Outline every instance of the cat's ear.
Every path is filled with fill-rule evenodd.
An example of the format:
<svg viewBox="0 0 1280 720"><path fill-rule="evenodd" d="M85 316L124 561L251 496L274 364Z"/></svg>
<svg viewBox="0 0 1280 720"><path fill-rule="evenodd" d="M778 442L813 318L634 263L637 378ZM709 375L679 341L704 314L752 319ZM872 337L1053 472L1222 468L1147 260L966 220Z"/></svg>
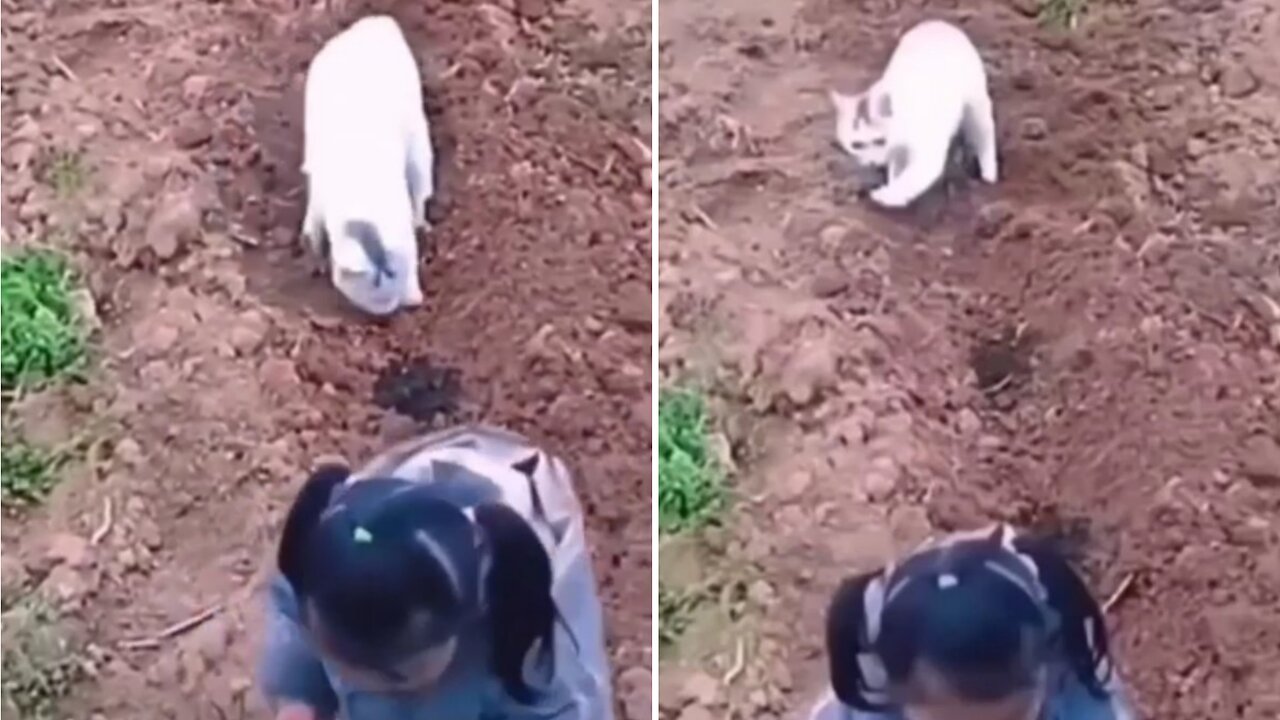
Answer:
<svg viewBox="0 0 1280 720"><path fill-rule="evenodd" d="M842 112L846 112L857 104L857 96L847 95L833 89L829 89L828 92L829 99L837 111Z"/></svg>
<svg viewBox="0 0 1280 720"><path fill-rule="evenodd" d="M295 593L302 594L306 592L307 583L305 562L306 544L330 503L334 491L350 477L350 470L343 464L326 464L313 471L299 491L286 517L277 553L277 563L279 571L293 587Z"/></svg>

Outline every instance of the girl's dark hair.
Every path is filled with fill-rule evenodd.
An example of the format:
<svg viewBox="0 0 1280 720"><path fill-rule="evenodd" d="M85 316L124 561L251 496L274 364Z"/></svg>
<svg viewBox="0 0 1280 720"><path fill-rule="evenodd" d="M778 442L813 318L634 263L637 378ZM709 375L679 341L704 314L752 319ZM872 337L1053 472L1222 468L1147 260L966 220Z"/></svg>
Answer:
<svg viewBox="0 0 1280 720"><path fill-rule="evenodd" d="M837 590L828 609L825 631L830 678L835 695L844 704L859 710L871 712L883 712L889 709L886 705L872 701L868 694L881 690L870 686L864 677L858 657L872 649L866 626L865 594L873 581L882 574L878 571L849 578L843 581Z"/></svg>
<svg viewBox="0 0 1280 720"><path fill-rule="evenodd" d="M1106 639L1100 612L1080 579L1059 555L1032 541L1005 547L997 535L987 539L964 541L910 558L889 579L877 572L845 580L834 597L827 618L827 642L833 690L842 703L860 710L882 712L890 708L872 697L889 689L870 687L857 657L868 653L880 659L891 687L906 683L918 659L926 659L945 674L962 696L977 700L998 698L1032 682L1041 654L1053 651L1062 632L1061 649L1089 691L1104 698L1106 694L1095 670L1106 657ZM1026 589L1013 579L1023 573L1011 553L1021 551L1035 562L1053 614L1034 596L1034 579L1026 572ZM874 581L882 582L886 596L879 618L879 633L872 639L867 627L866 593ZM1028 631L1041 639L1031 650L1038 656L1026 657ZM1095 644L1090 645L1085 634L1085 618L1094 623Z"/></svg>
<svg viewBox="0 0 1280 720"><path fill-rule="evenodd" d="M460 509L435 497L425 485L402 480L374 478L344 486L328 508L297 502L281 542L281 570L294 589L306 620L310 601L322 617L327 640L334 644L333 650L348 660L379 671L398 680L395 664L411 653L444 642L477 612L478 563L474 529ZM426 609L431 619L424 625L414 625L415 614ZM311 494L305 485L299 501Z"/></svg>
<svg viewBox="0 0 1280 720"><path fill-rule="evenodd" d="M343 466L324 466L312 474L300 491L287 517L278 552L278 567L292 587L304 612L309 598L323 615L325 624L342 644L338 651L351 660L396 677L392 666L401 655L444 641L485 610L491 626L493 671L511 697L528 705L539 696L526 682L523 672L525 658L538 640L547 654L552 652L552 631L556 610L551 594L552 570L548 554L527 521L504 503L486 503L474 507L474 526L459 506L439 498L430 485L395 479L369 478L341 488L350 472ZM483 599L480 595L480 553L476 546L478 525L491 556ZM406 633L415 610L431 612L431 627Z"/></svg>
<svg viewBox="0 0 1280 720"><path fill-rule="evenodd" d="M553 575L550 559L539 539L525 519L506 504L491 503L478 506L475 511L476 522L484 531L492 549L492 565L488 573L486 589L492 633L494 671L507 693L520 702L530 704L540 696L525 681L523 670L526 656L540 640L540 650L554 663L553 629L557 611L551 592Z"/></svg>
<svg viewBox="0 0 1280 720"><path fill-rule="evenodd" d="M1032 559L1038 570L1040 583L1044 588L1048 597L1048 603L1060 616L1059 628L1062 650L1072 670L1080 682L1091 694L1100 699L1108 698L1110 694L1106 688L1111 678L1110 646L1109 635L1103 611L1090 592L1087 586L1052 540L1023 536L1014 540L1015 548Z"/></svg>

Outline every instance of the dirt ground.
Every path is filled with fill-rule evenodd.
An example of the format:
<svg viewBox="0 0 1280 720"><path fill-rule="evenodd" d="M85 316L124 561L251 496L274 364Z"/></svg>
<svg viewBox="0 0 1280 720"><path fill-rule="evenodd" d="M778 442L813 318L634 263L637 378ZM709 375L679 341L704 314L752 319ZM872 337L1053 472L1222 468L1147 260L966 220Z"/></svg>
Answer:
<svg viewBox="0 0 1280 720"><path fill-rule="evenodd" d="M411 410L428 426L480 417L527 433L567 459L577 474L602 585L622 718L649 718L650 616L650 444L649 7L564 0L291 3L287 2L4 2L4 223L7 246L52 239L76 251L95 299L101 350L94 384L32 397L18 412L29 440L56 443L87 429L94 440L83 467L73 468L45 511L4 522L5 588L42 585L81 628L93 677L79 686L64 710L67 717L259 718L250 683L259 585L270 565L273 539L296 484L319 458L336 454L358 463L385 443L415 430L415 421L377 405L391 402L378 380L397 365L418 363L462 390L417 398ZM357 16L373 10L397 15L421 60L440 166L430 251L424 262L425 308L384 322L365 322L345 312L325 280L308 276L296 236L303 198L299 176L302 73L323 39ZM39 180L56 156L79 156L87 186L73 197L58 196ZM210 608L221 610L193 629L136 649L123 641L151 637Z"/></svg>
<svg viewBox="0 0 1280 720"><path fill-rule="evenodd" d="M1039 27L1034 1L932 2L820 0L666 1L660 19L660 368L667 379L690 378L714 390L734 457L741 498L730 530L660 550L661 575L675 584L719 574L717 601L697 611L684 639L662 655L660 704L665 718L791 718L807 710L825 681L820 627L837 580L909 547L929 533L1000 519L1067 532L1082 541L1086 569L1101 599L1133 580L1110 611L1119 662L1145 719L1280 718L1280 71L1280 6L1271 0L1092 2L1078 29L1067 32ZM853 91L873 80L901 30L926 15L953 19L972 35L990 65L1004 176L994 188L957 176L910 213L882 213L853 195L849 169L835 149L827 86Z"/></svg>

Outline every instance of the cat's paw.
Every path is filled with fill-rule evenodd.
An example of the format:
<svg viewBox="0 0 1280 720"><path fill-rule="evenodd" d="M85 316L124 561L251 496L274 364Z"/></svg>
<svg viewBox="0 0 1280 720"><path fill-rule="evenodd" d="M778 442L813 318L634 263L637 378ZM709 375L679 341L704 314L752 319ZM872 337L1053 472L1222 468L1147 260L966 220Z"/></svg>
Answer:
<svg viewBox="0 0 1280 720"><path fill-rule="evenodd" d="M995 184L998 180L998 171L995 163L987 163L989 164L980 165L979 174L982 180L989 184Z"/></svg>
<svg viewBox="0 0 1280 720"><path fill-rule="evenodd" d="M423 293L419 287L415 287L408 290L402 301L403 306L412 308L422 306L425 300Z"/></svg>
<svg viewBox="0 0 1280 720"><path fill-rule="evenodd" d="M876 189L870 193L870 198L877 204L883 207L890 208L902 208L909 204L912 198L904 194L896 188L891 185L887 185Z"/></svg>

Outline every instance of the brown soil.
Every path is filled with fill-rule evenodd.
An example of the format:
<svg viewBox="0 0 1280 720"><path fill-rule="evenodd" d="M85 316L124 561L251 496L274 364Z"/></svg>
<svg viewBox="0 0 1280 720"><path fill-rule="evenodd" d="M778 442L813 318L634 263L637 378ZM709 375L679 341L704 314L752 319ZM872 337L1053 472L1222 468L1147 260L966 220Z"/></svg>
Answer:
<svg viewBox="0 0 1280 720"><path fill-rule="evenodd" d="M710 712L764 719L806 711L824 681L820 628L827 598L840 577L872 566L930 533L1000 519L1067 532L1081 539L1086 567L1100 597L1108 597L1131 573L1135 580L1111 611L1122 671L1134 687L1143 718L1275 718L1280 711L1280 302L1280 79L1272 60L1280 49L1280 11L1268 1L1092 3L1079 29L1066 33L1037 26L1034 2L711 2L677 0L662 5L661 124L660 364L666 377L713 378L740 469L740 517L727 536L708 541L730 559L700 561L745 579L733 630L692 635L663 658L663 714L694 720ZM885 214L852 196L850 173L835 149L826 86L852 90L872 81L902 29L926 15L954 19L970 32L989 62L1003 153L1002 181L994 188L956 176L913 211Z"/></svg>
<svg viewBox="0 0 1280 720"><path fill-rule="evenodd" d="M46 511L4 523L5 589L10 592L11 569L58 596L69 616L85 625L94 680L80 686L68 704L69 717L239 718L258 704L250 685L258 586L270 566L272 540L297 481L320 456L338 454L355 462L418 426L374 403L379 376L393 367L426 361L441 379L456 374L462 395L423 424L482 418L529 434L571 462L588 512L624 718L649 718L650 432L649 49L649 9L526 0L485 3L358 1L313 7L289 2L162 3L5 3L4 220L7 244L58 238L77 252L96 301L102 351L93 385L43 393L15 410L29 437L56 443L93 422L89 461L62 484ZM310 276L295 236L301 211L299 114L303 71L324 38L358 15L374 11L396 14L421 59L440 167L430 252L424 262L425 309L384 322L363 321L346 312L324 279ZM80 151L89 185L72 199L37 181L57 151ZM146 649L124 649L121 640L147 637L217 604L225 609L207 622Z"/></svg>

